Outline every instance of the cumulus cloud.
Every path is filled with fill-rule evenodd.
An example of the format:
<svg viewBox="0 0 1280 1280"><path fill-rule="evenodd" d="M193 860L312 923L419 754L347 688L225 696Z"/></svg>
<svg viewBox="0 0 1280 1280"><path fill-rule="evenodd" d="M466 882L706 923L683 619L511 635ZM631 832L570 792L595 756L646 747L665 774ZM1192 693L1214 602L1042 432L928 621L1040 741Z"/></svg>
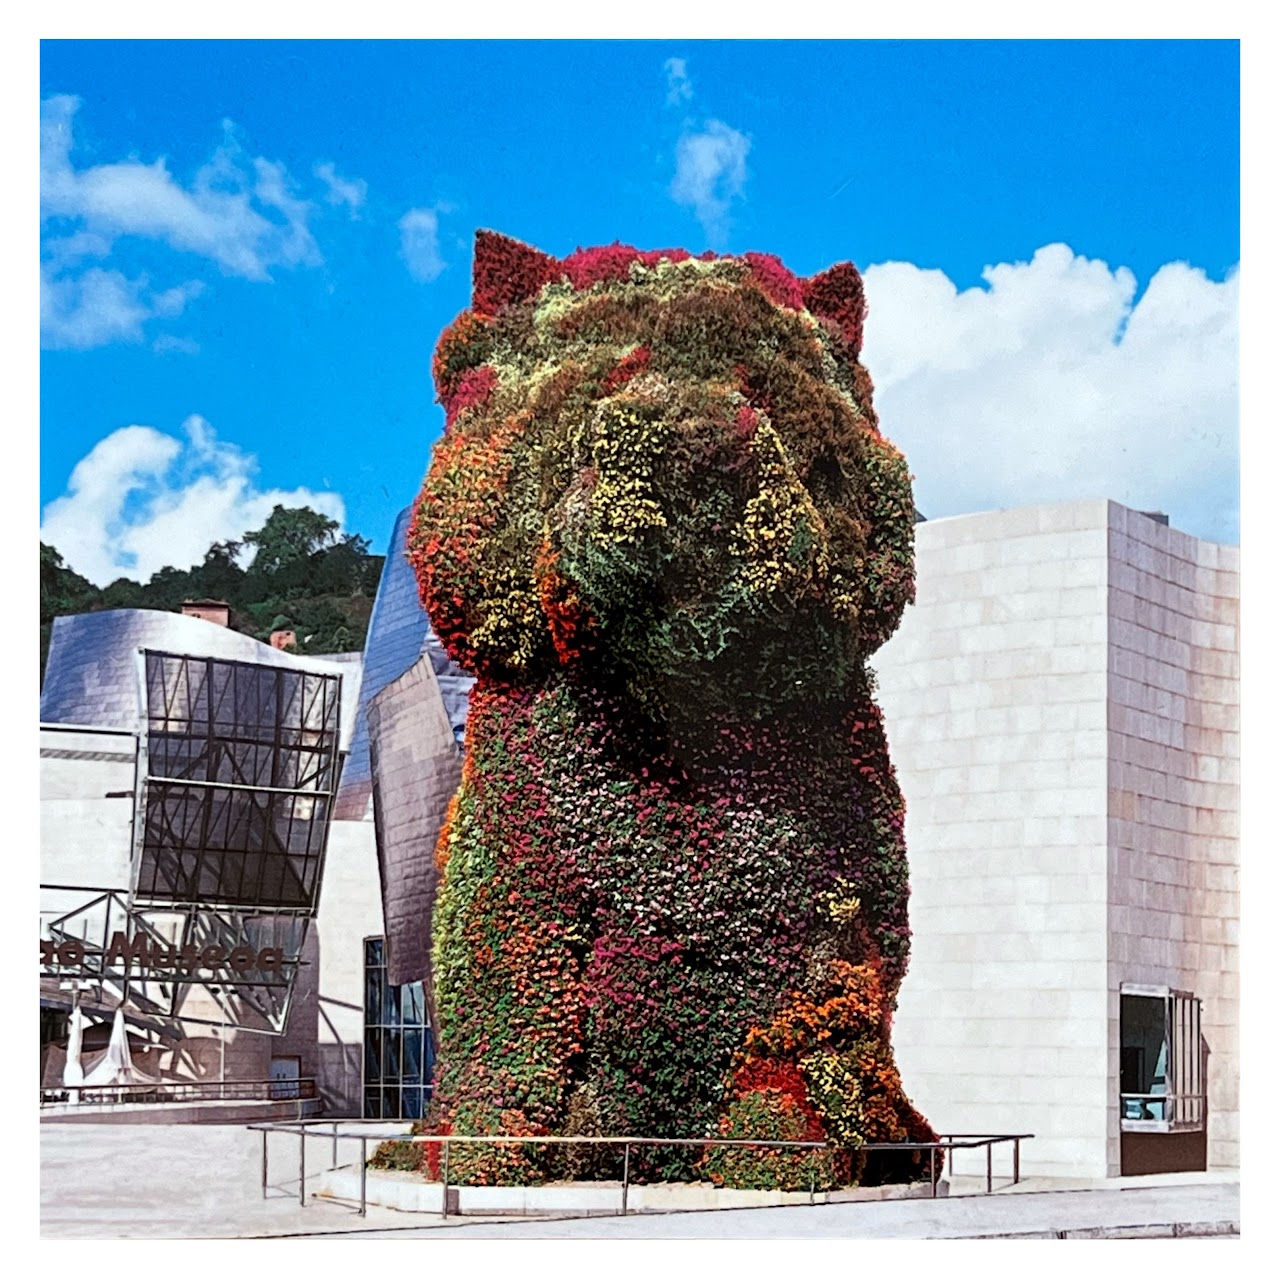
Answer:
<svg viewBox="0 0 1280 1280"><path fill-rule="evenodd" d="M1174 525L1201 536L1230 541L1238 539L1238 271L1217 283L1199 269L1178 261L1161 266L1140 296L1132 271L1078 255L1062 243L1039 248L1030 261L987 266L983 285L960 291L944 273L900 261L872 265L864 273L869 310L863 359L876 384L876 404L885 433L904 450L916 479L916 504L930 517L1074 498L1109 497L1135 508L1165 510Z"/></svg>
<svg viewBox="0 0 1280 1280"><path fill-rule="evenodd" d="M693 96L693 88L691 79L688 74L685 59L673 57L664 62L667 85L667 105L678 106L691 100Z"/></svg>
<svg viewBox="0 0 1280 1280"><path fill-rule="evenodd" d="M746 160L751 143L746 135L718 120L711 119L699 130L687 130L679 139L676 150L676 173L670 188L670 195L677 203L691 208L713 244L722 244L728 232L728 217L732 202L743 197L747 178Z"/></svg>
<svg viewBox="0 0 1280 1280"><path fill-rule="evenodd" d="M309 506L342 523L346 516L343 501L337 493L257 488L257 459L232 444L220 441L210 424L197 414L184 421L182 439L142 424L122 427L103 438L74 468L65 494L46 505L42 515L40 540L56 547L68 564L95 584L104 585L122 576L144 581L165 565L184 569L200 562L212 542L238 539L247 531L261 527L275 505Z"/></svg>
<svg viewBox="0 0 1280 1280"><path fill-rule="evenodd" d="M368 190L368 183L361 179L345 179L339 176L332 162L324 162L316 165L313 172L327 187L326 200L330 205L346 205L353 219L358 216L357 212L366 201Z"/></svg>
<svg viewBox="0 0 1280 1280"><path fill-rule="evenodd" d="M430 208L415 208L408 211L399 221L398 225L401 235L401 254L413 279L424 283L434 281L445 268L439 245L439 222L437 210Z"/></svg>

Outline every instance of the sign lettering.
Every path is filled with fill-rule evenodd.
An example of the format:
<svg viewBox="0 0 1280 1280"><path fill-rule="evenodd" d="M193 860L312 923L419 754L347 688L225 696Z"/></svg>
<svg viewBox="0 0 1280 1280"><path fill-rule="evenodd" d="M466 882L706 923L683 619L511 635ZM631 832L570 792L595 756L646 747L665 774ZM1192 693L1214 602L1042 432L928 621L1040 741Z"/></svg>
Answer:
<svg viewBox="0 0 1280 1280"><path fill-rule="evenodd" d="M201 948L191 943L180 947L149 938L144 934L129 935L117 930L98 957L103 968L119 967L144 971L229 970L237 975L252 971L281 973L286 963L283 948L266 947L259 950L247 944L239 944L230 951L218 944ZM68 939L56 944L51 940L40 939L40 964L47 969L83 970L87 958L94 958L80 940Z"/></svg>

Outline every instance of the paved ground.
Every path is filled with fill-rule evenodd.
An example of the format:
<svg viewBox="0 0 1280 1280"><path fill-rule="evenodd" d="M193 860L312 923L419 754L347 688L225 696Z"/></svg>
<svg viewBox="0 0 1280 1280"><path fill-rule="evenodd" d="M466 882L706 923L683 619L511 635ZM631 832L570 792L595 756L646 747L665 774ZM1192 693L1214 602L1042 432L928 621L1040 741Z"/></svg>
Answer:
<svg viewBox="0 0 1280 1280"><path fill-rule="evenodd" d="M736 1237L758 1239L821 1238L980 1238L998 1236L1117 1236L1230 1235L1239 1230L1238 1186L1213 1185L1131 1189L1104 1189L916 1200L649 1215L626 1218L563 1219L531 1225L491 1221L448 1228L452 1237L495 1238L539 1237L611 1239L615 1238L684 1239ZM429 1234L421 1230L393 1232L396 1236Z"/></svg>
<svg viewBox="0 0 1280 1280"><path fill-rule="evenodd" d="M270 1138L270 1196L261 1198L261 1136L238 1126L127 1126L61 1124L41 1127L41 1228L44 1236L65 1238L286 1236L358 1234L375 1238L438 1236L453 1238L955 1238L1059 1234L1175 1234L1227 1234L1240 1217L1238 1183L1217 1177L1188 1182L1188 1176L1073 1190L1042 1190L1034 1182L1016 1195L958 1196L941 1201L918 1200L598 1218L542 1220L442 1220L373 1207L363 1220L349 1206L312 1199L305 1209L298 1204L297 1139L281 1134ZM311 1140L307 1155L314 1173L330 1161L329 1141Z"/></svg>

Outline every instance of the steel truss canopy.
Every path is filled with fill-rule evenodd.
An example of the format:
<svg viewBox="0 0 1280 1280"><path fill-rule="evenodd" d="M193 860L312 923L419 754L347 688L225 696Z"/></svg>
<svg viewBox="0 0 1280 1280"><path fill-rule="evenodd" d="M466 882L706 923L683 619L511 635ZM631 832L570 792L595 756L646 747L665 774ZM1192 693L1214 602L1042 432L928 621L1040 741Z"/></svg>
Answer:
<svg viewBox="0 0 1280 1280"><path fill-rule="evenodd" d="M314 916L317 910L328 829L339 776L340 675L299 669L145 650L140 653L144 732L140 739L131 902L133 906L200 905L238 912Z"/></svg>
<svg viewBox="0 0 1280 1280"><path fill-rule="evenodd" d="M283 1033L299 969L315 956L311 923L317 912L328 832L340 774L340 672L135 648L138 728L129 890L79 885L42 885L41 1001L127 1007L134 1022L182 1039L184 1024L230 1025L267 1034Z"/></svg>

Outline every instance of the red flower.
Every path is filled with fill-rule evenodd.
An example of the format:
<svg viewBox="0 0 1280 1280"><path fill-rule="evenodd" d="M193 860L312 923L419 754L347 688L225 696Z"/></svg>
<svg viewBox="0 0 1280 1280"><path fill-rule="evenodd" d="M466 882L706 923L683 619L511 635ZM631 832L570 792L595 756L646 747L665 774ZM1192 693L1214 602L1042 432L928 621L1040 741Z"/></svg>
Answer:
<svg viewBox="0 0 1280 1280"><path fill-rule="evenodd" d="M855 360L861 349L866 307L861 276L851 262L839 263L804 282L804 303L812 314L833 324L838 332L850 346L852 356Z"/></svg>
<svg viewBox="0 0 1280 1280"><path fill-rule="evenodd" d="M559 265L555 259L525 244L494 232L478 230L476 236L473 270L473 309L485 315L494 316L506 306L536 297L543 285L559 276Z"/></svg>
<svg viewBox="0 0 1280 1280"><path fill-rule="evenodd" d="M498 382L498 372L488 364L477 368L466 370L457 381L455 389L443 401L446 411L446 428L450 427L462 409L485 403Z"/></svg>
<svg viewBox="0 0 1280 1280"><path fill-rule="evenodd" d="M805 308L804 292L800 281L775 255L747 252L744 257L751 269L751 277L774 303L799 311Z"/></svg>

